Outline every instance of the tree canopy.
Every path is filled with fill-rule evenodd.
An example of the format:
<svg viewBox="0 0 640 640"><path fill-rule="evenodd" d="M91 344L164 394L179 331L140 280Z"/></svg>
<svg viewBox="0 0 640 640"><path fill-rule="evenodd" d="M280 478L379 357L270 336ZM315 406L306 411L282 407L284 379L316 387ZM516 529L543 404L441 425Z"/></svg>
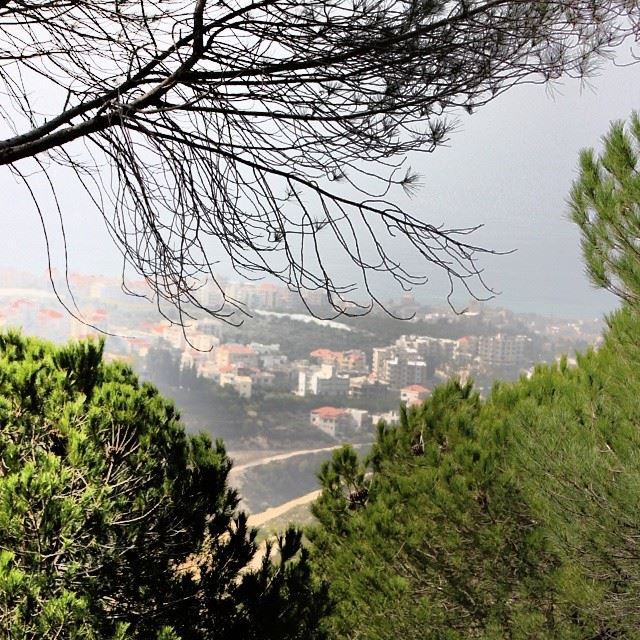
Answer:
<svg viewBox="0 0 640 640"><path fill-rule="evenodd" d="M580 174L571 191L571 218L580 228L587 271L595 285L609 290L627 303L636 306L640 303L640 298L637 285L640 280L640 248L637 243L640 232L640 118L638 113L633 113L627 128L623 122L615 122L603 140L603 151L597 156L592 148L584 150L580 157Z"/></svg>
<svg viewBox="0 0 640 640"><path fill-rule="evenodd" d="M141 384L124 364L102 364L102 343L79 343L60 348L13 333L1 333L0 338L0 635L8 640L64 639L75 640L190 640L252 638L322 638L317 621L328 608L323 588L312 583L305 551L300 551L300 532L289 529L256 561L256 532L247 525L247 516L238 510L238 494L226 484L231 465L221 442L213 443L204 436L187 436L171 403L161 397L151 385Z"/></svg>
<svg viewBox="0 0 640 640"><path fill-rule="evenodd" d="M379 425L375 448L362 460L350 449L338 451L319 473L324 492L313 509L321 524L312 531L315 563L320 574L330 582L337 609L324 623L332 638L404 638L463 639L534 638L591 639L636 638L640 622L640 573L636 559L640 526L640 404L640 310L637 305L640 283L634 263L639 236L636 220L640 196L634 146L638 121L634 115L628 134L620 123L606 136L603 153L584 152L573 196L573 210L583 232L587 267L603 274L602 286L615 282L625 304L609 317L603 346L579 355L574 366L565 358L558 363L537 366L531 375L511 384L497 383L485 401L468 385L453 381L437 389L423 406L404 411L399 426Z"/></svg>
<svg viewBox="0 0 640 640"><path fill-rule="evenodd" d="M488 400L482 401L470 386L452 382L437 389L423 407L407 412L400 426L381 425L372 454L363 461L350 451L337 452L319 474L324 492L313 509L321 524L311 534L318 571L330 582L337 609L325 623L333 638L561 638L636 638L640 597L640 575L636 560L640 481L638 411L640 353L637 338L640 326L638 314L625 310L614 315L605 345L598 351L581 355L575 368L566 363L538 366L530 379L495 386Z"/></svg>
<svg viewBox="0 0 640 640"><path fill-rule="evenodd" d="M101 213L127 267L145 278L161 311L177 307L179 322L194 308L207 307L213 315L233 322L244 309L216 278L215 267L221 260L249 279L270 274L311 305L321 293L332 313L361 314L377 303L376 276L385 272L404 288L426 282L430 264L444 269L452 283L459 281L473 293L483 286L477 261L479 249L467 238L470 229L441 228L437 221L417 218L393 201L394 187L413 193L419 180L405 163L409 151L432 150L447 140L456 109L474 110L517 83L587 75L598 60L637 32L637 1L549 0L257 0L248 2L201 0L49 0L45 2L0 1L0 80L2 87L0 162L25 183L37 206L46 196L35 187L34 171L44 172L54 206L59 206L57 165L75 174ZM420 258L415 272L406 267L409 253Z"/></svg>

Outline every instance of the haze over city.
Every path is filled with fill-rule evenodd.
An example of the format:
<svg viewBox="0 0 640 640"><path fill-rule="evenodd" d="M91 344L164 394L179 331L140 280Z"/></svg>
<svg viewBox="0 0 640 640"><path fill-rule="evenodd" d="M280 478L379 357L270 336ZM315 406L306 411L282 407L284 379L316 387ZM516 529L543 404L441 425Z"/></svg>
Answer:
<svg viewBox="0 0 640 640"><path fill-rule="evenodd" d="M613 297L592 288L583 272L577 229L567 219L566 198L575 175L579 149L595 145L611 121L626 118L640 102L640 88L635 67L605 63L599 73L584 83L569 79L547 86L519 86L468 116L463 111L447 145L430 154L412 156L409 163L421 176L420 187L412 198L396 196L400 204L422 219L449 227L485 226L472 236L472 242L497 251L516 251L509 255L479 256L487 284L500 293L495 304L516 310L575 317L598 316L616 306ZM119 274L123 263L99 215L77 183L63 169L54 169L60 180L59 196L67 237L70 269L86 273ZM0 237L7 238L0 260L0 264L39 273L46 270L45 244L37 213L27 191L4 172L0 178L2 207L12 213L0 219ZM63 251L56 210L45 182L34 175L34 188L48 206L43 207L52 249L52 264L61 268ZM438 269L428 268L432 281L414 292L423 302L440 303L449 289ZM387 297L397 297L401 290L384 282L380 285ZM469 298L461 288L455 302L462 309ZM228 278L234 273L222 260L220 274ZM425 266L416 263L408 266L420 270Z"/></svg>

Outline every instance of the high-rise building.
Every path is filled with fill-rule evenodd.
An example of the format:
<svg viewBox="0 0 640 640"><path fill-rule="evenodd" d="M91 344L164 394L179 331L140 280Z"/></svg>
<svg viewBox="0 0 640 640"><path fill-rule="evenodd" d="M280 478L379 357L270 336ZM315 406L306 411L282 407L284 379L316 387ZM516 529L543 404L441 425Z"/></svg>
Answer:
<svg viewBox="0 0 640 640"><path fill-rule="evenodd" d="M477 356L480 361L485 364L503 366L526 366L529 362L530 351L532 340L530 337L523 335L511 335L497 334L493 336L479 336L477 344Z"/></svg>

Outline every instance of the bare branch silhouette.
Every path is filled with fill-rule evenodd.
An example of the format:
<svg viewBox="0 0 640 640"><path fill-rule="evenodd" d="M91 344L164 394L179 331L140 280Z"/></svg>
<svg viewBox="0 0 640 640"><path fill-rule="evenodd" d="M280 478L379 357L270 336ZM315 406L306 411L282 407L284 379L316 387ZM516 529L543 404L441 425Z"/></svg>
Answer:
<svg viewBox="0 0 640 640"><path fill-rule="evenodd" d="M432 151L448 139L456 109L472 111L518 83L551 81L565 75L583 77L625 40L638 38L638 6L634 0L486 0L39 0L0 0L0 123L0 163L24 176L33 168L46 172L53 163L74 172L100 211L126 263L148 282L161 312L175 308L182 324L198 309L234 323L246 310L227 295L214 270L221 259L246 278L274 277L306 301L312 292L323 292L331 315L365 313L376 303L375 274L388 274L404 289L425 283L429 265L435 265L475 296L486 290L476 258L486 250L469 242L470 229L445 229L404 211L390 199L393 188L414 195L420 179L403 165L410 151ZM220 306L206 309L199 294L204 286L218 288ZM409 252L422 259L416 274L406 267Z"/></svg>

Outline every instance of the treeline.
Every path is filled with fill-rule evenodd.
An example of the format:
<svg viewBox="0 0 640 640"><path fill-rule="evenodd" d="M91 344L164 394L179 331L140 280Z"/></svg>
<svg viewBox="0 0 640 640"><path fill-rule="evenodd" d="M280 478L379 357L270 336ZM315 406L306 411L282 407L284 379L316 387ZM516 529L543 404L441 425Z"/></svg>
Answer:
<svg viewBox="0 0 640 640"><path fill-rule="evenodd" d="M469 335L492 335L499 331L510 333L526 333L526 327L512 316L506 324L498 326L492 321L483 316L456 316L452 318L439 318L429 322L418 320L407 321L394 318L384 313L373 313L365 316L340 318L340 322L350 327L351 331L335 329L312 323L307 323L284 317L255 316L251 322L247 322L239 327L229 327L224 329L224 337L226 342L259 343L265 341L265 336L269 336L269 342L279 344L282 352L291 360L308 359L311 349L320 347L338 351L354 349L362 350L369 356L373 348L387 346L393 343L401 336L406 334L427 335L437 338L457 339Z"/></svg>

